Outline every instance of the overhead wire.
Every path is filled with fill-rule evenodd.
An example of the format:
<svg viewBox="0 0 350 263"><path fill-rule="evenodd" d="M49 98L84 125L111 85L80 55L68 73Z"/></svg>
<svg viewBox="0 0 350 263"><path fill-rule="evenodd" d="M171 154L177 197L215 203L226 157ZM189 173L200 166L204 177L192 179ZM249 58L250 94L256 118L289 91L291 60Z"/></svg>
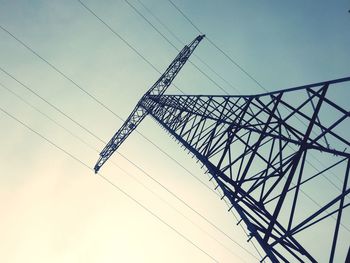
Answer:
<svg viewBox="0 0 350 263"><path fill-rule="evenodd" d="M182 46L186 45L186 43L177 36L161 19L150 9L140 0L137 0L138 3L155 19L167 32L179 42ZM218 77L222 80L237 92L239 93L239 90L235 87L229 82L224 78L207 63L202 58L195 54L193 54L191 55L197 58L195 59L197 59L202 63L212 72Z"/></svg>
<svg viewBox="0 0 350 263"><path fill-rule="evenodd" d="M20 81L14 76L0 66L0 71L1 71L19 84L46 103L53 108L58 112L67 118L78 126L93 137L94 138L104 144L108 143L102 139L99 137L80 123L75 120L70 116L64 112L59 108L50 102L35 91L32 89L27 85ZM214 192L216 192L212 189L205 183L201 180L188 169L183 165L171 156L165 151L156 145L154 143L154 146L178 165L182 168L201 184L209 190ZM122 157L138 169L142 171L144 171L143 169L124 155L121 153L117 152L117 154L121 155ZM145 139L151 143L153 142L146 137L144 137Z"/></svg>
<svg viewBox="0 0 350 263"><path fill-rule="evenodd" d="M105 104L100 100L98 99L92 94L85 89L66 74L42 56L27 44L25 43L12 33L0 24L0 28L14 39L32 53L43 61L55 71L70 82L76 87L93 100L121 121L124 122L126 120L112 110ZM145 61L149 64L159 73L161 72L140 53L128 42L119 34L108 25L105 21L98 17L96 13L95 13L85 5L81 1L77 0L85 8L92 14L97 18L114 34L120 39L128 46ZM155 143L138 130L134 131L164 154L187 172L203 185L204 185L211 190L213 190L200 180L191 172ZM98 140L102 140L99 138L97 138L88 131L84 130L89 133ZM182 90L177 87L183 94Z"/></svg>
<svg viewBox="0 0 350 263"><path fill-rule="evenodd" d="M0 28L8 34L23 46L43 61L58 73L65 78L80 90L87 95L104 108L110 112L120 120L124 121L124 119L122 118L94 96L77 83L63 72L42 56L27 44L25 43L9 31L4 27L0 25ZM73 119L68 115L64 113L61 109L51 103L19 80L4 69L0 66L0 70L32 93L38 96L42 100L71 121L73 122L93 137L102 143L106 143L106 142L78 122ZM148 138L138 131L135 131L139 134L164 154L187 172L196 180L204 186L211 191L216 192L212 189L189 170L165 151ZM133 165L140 170L141 168L124 155L119 153L121 156ZM226 233L221 230L220 233ZM194 210L194 212L198 214L198 212ZM145 172L143 169L140 171ZM124 38L123 41L127 41ZM216 226L217 230L219 228ZM231 240L233 238L229 237Z"/></svg>
<svg viewBox="0 0 350 263"><path fill-rule="evenodd" d="M240 247L248 253L252 253L249 251L227 234L220 228L210 220L188 204L180 197L152 176L140 166L123 154L117 151L117 154L134 166L145 175L154 182L161 187L172 196L200 217L218 231L224 235L234 243ZM41 96L35 91L27 85L20 81L15 77L4 69L0 67L0 70L34 95L42 100L61 114L77 125L96 139L106 145L106 142L99 137L94 133L74 119L62 110ZM99 151L90 145L79 136L73 133L65 127L54 120L48 115L29 103L25 99L9 89L1 83L0 85L7 90L33 108L38 111L46 117L62 128L74 137L91 149L97 152ZM216 192L199 179L192 173L191 173L195 179L200 182L204 185L210 190ZM118 165L113 162L112 163L125 172L127 171ZM191 172L187 168L183 167L189 172ZM222 243L216 239L222 245ZM228 249L227 247L224 248Z"/></svg>
<svg viewBox="0 0 350 263"><path fill-rule="evenodd" d="M21 40L9 31L4 27L0 25L0 28L32 53L43 61L49 66L66 79L70 82L76 87L98 104L111 113L121 121L124 122L126 121L123 118L108 107L102 102L76 82L65 74L64 72L59 69L28 45ZM187 172L203 185L207 187L208 189L213 190L199 179L190 171L186 167L180 163L155 143L138 130L134 131L164 154ZM0 70L2 71L21 85L30 90L27 86L20 82L10 74L2 68L0 66ZM76 123L79 126L87 132L98 140L104 142L101 138L98 138L88 130ZM57 109L57 107L53 106L57 110L62 113L60 109ZM51 104L49 102L42 98L46 103ZM33 92L33 90L30 91Z"/></svg>
<svg viewBox="0 0 350 263"><path fill-rule="evenodd" d="M127 0L124 0L125 3L133 10L154 29L154 30L174 48L179 52L180 51L162 32L149 20L133 5ZM212 78L194 63L189 58L188 62L192 65L202 74L211 82L218 88L226 94L228 95L229 93L220 85ZM80 0L77 1L81 2Z"/></svg>
<svg viewBox="0 0 350 263"><path fill-rule="evenodd" d="M124 190L120 187L115 184L101 173L98 173L98 176L111 185L126 197L159 221L177 234L193 246L199 250L214 261L219 263L219 261L198 245L193 241L163 219L139 201ZM90 171L94 170L88 165L80 159L54 142L32 128L27 124L22 121L4 109L0 105L0 110L6 115L32 132L62 152L66 155L71 158Z"/></svg>
<svg viewBox="0 0 350 263"><path fill-rule="evenodd" d="M108 28L110 32L111 32L117 37L135 53L152 68L158 73L161 74L163 73L151 62L143 55L120 34L115 30L106 22L102 19L91 9L83 2L79 0L76 1L79 3L80 3L82 7L83 7L91 14L96 18L104 25ZM171 84L182 93L184 94L184 92L178 87L173 83Z"/></svg>
<svg viewBox="0 0 350 263"><path fill-rule="evenodd" d="M102 101L98 99L92 94L85 89L66 74L42 56L27 44L12 33L0 24L0 28L14 39L32 53L39 58L54 70L80 90L94 101L120 120L124 122L125 121L121 116L117 114L106 105ZM105 25L108 29L128 46L148 64L159 73L162 73L158 69L124 38L119 34L95 13L90 9L84 3L79 0L77 0L81 5ZM211 189L180 163L177 161L165 151L152 141L140 132L136 130L136 134L137 133L159 150L169 158L173 160L176 164L180 165L183 169L189 173L198 181L203 185L204 185L211 190ZM101 141L101 139L96 137L89 131L85 129L78 124L82 128L91 135L97 139ZM1 68L3 72L12 78L14 77L6 72ZM177 89L183 93L178 87ZM61 111L56 108L56 110Z"/></svg>
<svg viewBox="0 0 350 263"><path fill-rule="evenodd" d="M108 107L101 101L96 98L96 97L81 86L66 74L42 56L27 44L20 39L4 27L4 26L0 25L0 28L14 39L24 47L32 53L43 61L55 71L70 82L76 87L93 100L120 120L123 121L123 119L117 114Z"/></svg>
<svg viewBox="0 0 350 263"><path fill-rule="evenodd" d="M39 98L58 112L74 123L101 143L105 144L108 143L95 134L80 123L74 119L58 107L53 104L43 97L38 93L27 85L22 82L19 80L14 76L0 66L0 70L8 76L26 89L31 93L38 97ZM185 167L175 159L172 160L179 165L186 171L195 179L208 189L212 191L213 191L210 187L201 180ZM144 172L144 170L134 162L121 153L117 152L117 154L121 155L122 157L134 166L141 171ZM168 153L164 152L164 153L168 155Z"/></svg>
<svg viewBox="0 0 350 263"><path fill-rule="evenodd" d="M63 72L42 56L27 44L25 43L4 27L0 24L0 28L8 34L23 46L43 61L58 73L69 81L96 102L115 116L120 120L125 121L121 117L109 108L103 103L68 76ZM215 191L208 186L184 166L165 151L141 133L136 131L138 133L145 139L152 144L159 150L178 165L191 175L195 179L208 189L215 193ZM105 25L117 36L134 51L145 61L149 64L160 73L153 65L151 62L150 62L123 38L106 23L101 19L90 9L85 5L81 1L77 0L79 2L92 14L96 17ZM41 99L49 105L72 121L77 125L96 139L101 142L106 143L106 142L87 129L79 123L75 121L61 110L51 103L39 95L35 94ZM31 92L36 93L31 89L28 86L21 82L2 68L0 66L0 70ZM233 241L234 240L230 237L223 231L212 223L210 221L210 224ZM141 168L125 156L121 154L122 157L131 163L139 169ZM192 208L192 209L196 214L200 214L199 213ZM183 200L179 200L185 204L189 207ZM143 168L141 172L145 172ZM209 222L207 218L204 219ZM205 217L201 216L203 219Z"/></svg>
<svg viewBox="0 0 350 263"><path fill-rule="evenodd" d="M164 29L182 45L186 45L186 43L175 34L159 17L149 8L140 0L137 0L138 3L155 19ZM195 54L191 55L193 56L197 59L202 63L212 72L229 86L239 94L241 93L238 88L233 85L226 79L214 69L205 61L202 58Z"/></svg>
<svg viewBox="0 0 350 263"><path fill-rule="evenodd" d="M192 224L218 243L232 254L239 257L239 256L220 241L197 224L191 219L179 210L169 202L161 197L161 196L148 187L142 182L138 179L132 174L112 160L111 159L112 164L129 176L135 181L146 189L178 213ZM99 153L98 149L94 147L84 140L79 136L52 118L47 114L34 105L24 98L0 82L1 87L6 90L18 99L45 117L56 125L61 128L73 137L78 140L82 143L87 147L96 153ZM217 230L223 234L233 242L252 256L254 257L254 255L235 240L233 239L209 220L190 206L182 199L161 183L150 175L144 170L138 166L136 167L141 171L150 179L179 201L191 210ZM128 159L121 154L127 161Z"/></svg>
<svg viewBox="0 0 350 263"><path fill-rule="evenodd" d="M206 38L208 41L210 43L232 63L237 67L248 77L253 81L262 89L267 92L269 92L259 81L246 70L236 61L230 56L214 42L211 38L207 36ZM203 33L186 14L171 0L168 0L168 1L184 18L201 34Z"/></svg>

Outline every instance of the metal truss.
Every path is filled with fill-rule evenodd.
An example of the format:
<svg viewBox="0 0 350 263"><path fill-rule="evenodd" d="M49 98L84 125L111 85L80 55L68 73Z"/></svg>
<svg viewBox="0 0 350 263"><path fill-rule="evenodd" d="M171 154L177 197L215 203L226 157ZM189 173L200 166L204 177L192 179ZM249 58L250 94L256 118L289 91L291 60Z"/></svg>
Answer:
<svg viewBox="0 0 350 263"><path fill-rule="evenodd" d="M317 247L311 248L315 253L309 251L308 244L299 240L298 235L305 239L310 228L316 228L326 221L328 227L333 222L332 235L324 237L310 232L315 237L322 238L322 242L330 239L329 261L333 262L340 228L348 232L350 224L344 225L341 221L343 210L350 205L349 199L344 198L350 193L348 180L350 164L349 160L350 154L345 150L349 145L349 136L346 131L350 128L349 115L349 108L344 108L329 98L327 93L332 84L350 81L346 78L288 90L253 96L195 96L175 95L149 96L141 102L142 107L173 136L180 142L206 167L234 208L239 214L253 237L258 241L268 257L274 262L285 261L316 262L320 260L315 257Z"/></svg>
<svg viewBox="0 0 350 263"><path fill-rule="evenodd" d="M311 262L326 261L333 262L337 254L337 248L343 246L347 252L350 242L350 224L343 219L349 219L349 185L350 153L346 150L349 146L350 113L348 101L341 96L345 88L350 89L350 77L257 95L239 96L167 95L162 94L183 65L181 64L167 83L167 71L142 98L128 119L104 149L95 167L96 172L147 114L151 116L203 164L224 194L222 198L228 198L232 208L237 212L249 231L251 237L256 239L266 254L262 260L268 259L274 262ZM184 63L190 55L189 50L183 61L180 53L177 58ZM159 92L153 89L163 82ZM202 37L198 37L193 48L199 43Z"/></svg>
<svg viewBox="0 0 350 263"><path fill-rule="evenodd" d="M140 102L148 96L154 95L161 96L171 84L173 80L185 64L193 52L200 42L205 36L203 35L199 35L188 45L185 46L180 52L161 76L150 89L146 92L122 126L117 132L111 139L105 147L100 154L100 157L94 168L95 174L122 143L132 132L143 119L147 116L148 112L142 107L140 107Z"/></svg>

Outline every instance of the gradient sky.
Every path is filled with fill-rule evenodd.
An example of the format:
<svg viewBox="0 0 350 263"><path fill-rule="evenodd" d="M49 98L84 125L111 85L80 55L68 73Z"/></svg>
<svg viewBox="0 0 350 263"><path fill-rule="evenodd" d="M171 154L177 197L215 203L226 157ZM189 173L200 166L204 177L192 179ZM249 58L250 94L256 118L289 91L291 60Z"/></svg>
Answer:
<svg viewBox="0 0 350 263"><path fill-rule="evenodd" d="M212 260L103 180L4 114L0 113L1 168L0 177L0 262L212 262ZM257 79L269 91L343 77L350 76L350 24L350 1L257 1L212 1L208 0L196 1L173 0L194 21L197 26ZM0 0L0 24L125 119L142 95L158 78L159 74L147 64L76 1L72 0L16 0L12 1ZM0 66L102 138L107 141L121 125L121 121L101 107L0 29ZM126 174L109 161L102 170L103 174L199 246L221 262L256 262L254 258L160 188L116 153L111 159L132 175ZM219 198L139 135L133 133L119 150L221 228L249 251L256 254L233 217ZM163 39L122 0L83 1L162 72L178 52ZM0 86L0 106L92 167L99 155ZM257 85L236 68L204 39L195 52L238 89L232 89L214 75L193 56L193 61L202 68L231 94L251 94L263 92ZM208 178L193 160L150 119L146 119L137 129L158 144L193 173L209 185ZM97 149L101 149L104 145L41 101L1 71L0 83L24 98ZM183 41L188 43L199 34L166 0L141 0ZM174 81L186 94L223 94L192 66L187 64ZM133 179L137 179L183 214L185 218ZM150 17L151 21L180 49L181 45ZM146 17L150 15L134 0L130 0ZM179 93L172 86L167 93ZM196 228L188 218L202 229Z"/></svg>

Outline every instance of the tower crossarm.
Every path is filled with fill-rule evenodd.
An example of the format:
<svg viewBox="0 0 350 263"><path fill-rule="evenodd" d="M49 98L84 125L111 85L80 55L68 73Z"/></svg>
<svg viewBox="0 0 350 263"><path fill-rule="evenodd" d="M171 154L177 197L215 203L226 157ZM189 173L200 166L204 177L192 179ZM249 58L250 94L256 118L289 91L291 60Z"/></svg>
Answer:
<svg viewBox="0 0 350 263"><path fill-rule="evenodd" d="M132 132L147 115L149 111L142 107L141 102L150 95L155 96L161 96L171 84L174 79L191 55L200 42L204 37L204 35L199 35L188 45L185 46L176 57L161 76L147 92L145 93L132 112L121 127L110 140L100 154L100 156L94 168L96 174L102 166L109 158L118 148Z"/></svg>

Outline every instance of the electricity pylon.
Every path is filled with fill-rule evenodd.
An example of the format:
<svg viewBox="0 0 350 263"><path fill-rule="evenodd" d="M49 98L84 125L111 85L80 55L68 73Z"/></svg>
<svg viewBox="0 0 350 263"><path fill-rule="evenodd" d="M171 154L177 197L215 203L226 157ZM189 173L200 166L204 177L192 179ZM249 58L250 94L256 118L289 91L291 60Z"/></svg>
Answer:
<svg viewBox="0 0 350 263"><path fill-rule="evenodd" d="M349 182L350 156L347 150L349 146L350 113L347 99L337 95L350 86L350 77L256 95L239 96L193 95L164 95L164 93L204 36L199 36L183 49L160 78L141 99L129 117L103 150L95 167L96 173L128 136L147 115L151 116L204 165L223 193L222 198L227 198L231 206L229 210L234 209L245 224L251 238L255 238L265 253L263 260L269 260L273 262L301 262L334 261L338 246L343 247L342 251L347 251L350 243L350 215L345 208L349 207Z"/></svg>

